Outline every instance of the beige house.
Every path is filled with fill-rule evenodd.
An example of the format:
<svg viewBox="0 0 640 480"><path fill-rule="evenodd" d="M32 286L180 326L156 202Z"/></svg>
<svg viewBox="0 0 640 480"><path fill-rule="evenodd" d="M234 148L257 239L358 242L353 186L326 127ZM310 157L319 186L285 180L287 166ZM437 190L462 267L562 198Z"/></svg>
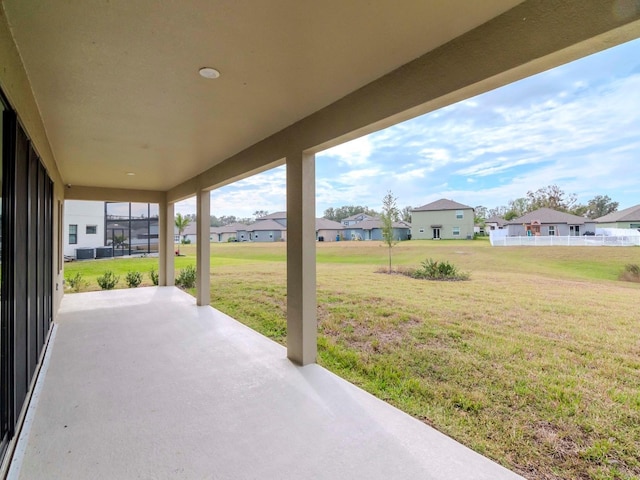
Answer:
<svg viewBox="0 0 640 480"><path fill-rule="evenodd" d="M135 0L77 1L2 0L0 10L0 106L2 122L2 337L0 341L0 476L12 478L172 478L206 478L216 471L221 478L389 478L401 471L403 477L514 479L519 477L382 402L376 401L317 365L316 210L315 156L318 152L640 36L640 10L611 1L482 0L391 2L290 0L260 2ZM210 191L286 164L286 328L286 351L211 308ZM64 296L63 230L64 202L70 200L153 203L159 206L158 287ZM175 287L174 204L190 197L196 198L196 299ZM422 222L426 239L431 235L444 218ZM17 449L22 426L38 429ZM462 209L472 223L456 236L472 235L473 216Z"/></svg>
<svg viewBox="0 0 640 480"><path fill-rule="evenodd" d="M466 239L473 238L474 232L474 209L469 206L461 204L452 200L445 199L441 199L411 210L411 237L413 239Z"/></svg>

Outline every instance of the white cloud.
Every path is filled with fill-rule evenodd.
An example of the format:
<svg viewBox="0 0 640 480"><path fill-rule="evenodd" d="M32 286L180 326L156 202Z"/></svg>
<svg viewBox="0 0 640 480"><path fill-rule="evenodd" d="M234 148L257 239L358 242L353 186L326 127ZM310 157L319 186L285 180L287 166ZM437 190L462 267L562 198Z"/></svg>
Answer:
<svg viewBox="0 0 640 480"><path fill-rule="evenodd" d="M452 157L449 151L445 148L424 148L420 150L419 155L421 157L420 164L427 164L427 171L432 172L452 162Z"/></svg>
<svg viewBox="0 0 640 480"><path fill-rule="evenodd" d="M331 157L343 164L350 166L366 165L372 152L372 146L370 136L364 136L328 149L320 153L318 156L325 157Z"/></svg>
<svg viewBox="0 0 640 480"><path fill-rule="evenodd" d="M429 167L423 167L409 170L401 173L396 173L393 175L396 181L410 181L415 180L419 178L425 178L426 174L431 171Z"/></svg>

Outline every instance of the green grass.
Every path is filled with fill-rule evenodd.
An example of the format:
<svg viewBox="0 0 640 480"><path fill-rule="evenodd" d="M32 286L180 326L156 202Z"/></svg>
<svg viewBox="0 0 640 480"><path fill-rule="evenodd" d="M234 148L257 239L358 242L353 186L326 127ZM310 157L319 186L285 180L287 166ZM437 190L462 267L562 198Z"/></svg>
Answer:
<svg viewBox="0 0 640 480"><path fill-rule="evenodd" d="M399 243L393 250L394 266L418 266L424 259L446 260L471 275L468 282L431 282L375 272L386 265L386 249L376 242L317 243L317 258L319 363L345 378L483 454L531 479L640 479L640 347L637 312L640 284L617 280L627 264L638 264L640 249L605 247L490 247L485 240L468 241L416 241ZM286 342L286 244L244 244L212 244L212 305L279 342ZM117 274L127 272L131 264L153 259L75 262L66 266L67 276L82 268L89 277L101 273L104 264ZM195 260L193 247L182 249L187 256L176 259L178 269Z"/></svg>

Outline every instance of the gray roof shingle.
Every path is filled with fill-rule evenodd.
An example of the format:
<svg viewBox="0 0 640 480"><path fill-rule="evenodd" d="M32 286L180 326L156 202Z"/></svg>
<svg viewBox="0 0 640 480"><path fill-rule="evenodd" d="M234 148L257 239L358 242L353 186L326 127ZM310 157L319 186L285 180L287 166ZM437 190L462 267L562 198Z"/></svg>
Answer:
<svg viewBox="0 0 640 480"><path fill-rule="evenodd" d="M640 204L622 210L605 215L594 220L594 221L599 223L618 222L631 222L640 221Z"/></svg>
<svg viewBox="0 0 640 480"><path fill-rule="evenodd" d="M286 227L279 223L274 220L269 219L263 220L265 219L261 219L248 226L244 229L249 232L258 231L287 231Z"/></svg>
<svg viewBox="0 0 640 480"><path fill-rule="evenodd" d="M328 219L322 218L316 218L315 226L316 230L341 230L344 228L342 224Z"/></svg>
<svg viewBox="0 0 640 480"><path fill-rule="evenodd" d="M506 224L506 220L504 218L497 216L492 216L492 217L485 219L485 224L488 223L495 223L499 225L497 226L503 226Z"/></svg>
<svg viewBox="0 0 640 480"><path fill-rule="evenodd" d="M468 206L454 201L446 199L441 199L436 201L435 201L413 209L411 210L412 212L421 211L431 211L452 210L456 210L469 209L473 210L473 207Z"/></svg>
<svg viewBox="0 0 640 480"><path fill-rule="evenodd" d="M506 225L529 224L534 221L538 221L542 224L563 224L582 225L587 222L592 223L595 221L586 218L558 211L548 208L542 208L528 213L520 217L507 222Z"/></svg>

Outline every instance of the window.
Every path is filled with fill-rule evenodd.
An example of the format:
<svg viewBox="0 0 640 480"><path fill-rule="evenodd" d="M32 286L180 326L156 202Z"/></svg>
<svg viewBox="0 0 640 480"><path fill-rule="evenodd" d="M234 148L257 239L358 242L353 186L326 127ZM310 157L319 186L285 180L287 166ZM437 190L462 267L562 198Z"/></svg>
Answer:
<svg viewBox="0 0 640 480"><path fill-rule="evenodd" d="M640 229L640 223L630 223L630 227L628 228L635 229Z"/></svg>
<svg viewBox="0 0 640 480"><path fill-rule="evenodd" d="M424 228L420 228L422 229L419 229L419 233L424 233Z"/></svg>
<svg viewBox="0 0 640 480"><path fill-rule="evenodd" d="M87 225L86 228L86 234L97 234L97 225Z"/></svg>
<svg viewBox="0 0 640 480"><path fill-rule="evenodd" d="M555 226L549 226L548 229L548 235L551 236L555 236Z"/></svg>
<svg viewBox="0 0 640 480"><path fill-rule="evenodd" d="M180 242L180 236L178 235L174 235L174 242Z"/></svg>
<svg viewBox="0 0 640 480"><path fill-rule="evenodd" d="M273 234L270 234L269 237L272 238L273 238Z"/></svg>
<svg viewBox="0 0 640 480"><path fill-rule="evenodd" d="M460 234L460 227L453 227L453 231L452 232L453 236L459 236Z"/></svg>
<svg viewBox="0 0 640 480"><path fill-rule="evenodd" d="M463 217L463 210L456 210L456 218L458 219L462 219Z"/></svg>
<svg viewBox="0 0 640 480"><path fill-rule="evenodd" d="M77 244L77 225L69 225L69 244L72 245Z"/></svg>

